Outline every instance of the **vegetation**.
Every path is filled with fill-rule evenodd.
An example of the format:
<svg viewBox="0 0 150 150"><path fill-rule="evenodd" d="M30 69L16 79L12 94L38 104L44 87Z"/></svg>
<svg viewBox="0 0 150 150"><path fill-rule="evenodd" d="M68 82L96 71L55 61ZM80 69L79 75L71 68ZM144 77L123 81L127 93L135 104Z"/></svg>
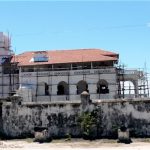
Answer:
<svg viewBox="0 0 150 150"><path fill-rule="evenodd" d="M92 140L95 139L95 134L94 130L96 127L96 117L94 116L93 115L91 112L84 112L84 114L83 112L79 118L79 121L81 125L82 135L84 139L88 139Z"/></svg>
<svg viewBox="0 0 150 150"><path fill-rule="evenodd" d="M71 136L68 132L66 135L66 137L65 141L71 141Z"/></svg>

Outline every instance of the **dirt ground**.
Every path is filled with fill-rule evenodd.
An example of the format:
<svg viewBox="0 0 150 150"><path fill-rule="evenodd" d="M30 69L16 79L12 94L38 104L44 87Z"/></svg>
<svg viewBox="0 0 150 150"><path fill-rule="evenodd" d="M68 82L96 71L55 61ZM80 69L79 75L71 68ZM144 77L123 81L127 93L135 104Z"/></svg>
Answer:
<svg viewBox="0 0 150 150"><path fill-rule="evenodd" d="M98 150L96 149L101 150L149 150L150 148L150 139L132 139L133 142L131 144L127 144L117 143L117 141L115 140L103 140L87 141L80 139L71 139L71 141L59 140L53 140L53 141L49 143L45 143L41 144L33 142L33 140L31 139L27 139L23 140L10 140L0 141L0 150L61 150L59 149L70 150L72 149L77 150Z"/></svg>

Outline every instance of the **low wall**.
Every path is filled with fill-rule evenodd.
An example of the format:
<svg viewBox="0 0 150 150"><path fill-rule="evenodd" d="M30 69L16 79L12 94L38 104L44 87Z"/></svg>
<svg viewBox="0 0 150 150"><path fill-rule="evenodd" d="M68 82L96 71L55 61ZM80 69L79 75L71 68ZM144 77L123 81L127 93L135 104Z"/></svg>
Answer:
<svg viewBox="0 0 150 150"><path fill-rule="evenodd" d="M25 137L32 136L34 133L34 128L37 127L45 127L49 128L49 134L53 136L54 137L63 137L68 133L74 135L72 136L76 136L80 135L79 126L77 122L78 115L80 111L80 103L56 103L58 104L50 103L44 104L30 103L26 103L19 105L13 105L10 103L7 103L3 104L3 129L6 136L11 137Z"/></svg>
<svg viewBox="0 0 150 150"><path fill-rule="evenodd" d="M127 127L130 131L130 135L133 137L150 137L150 99L131 99L129 100L114 100L107 102L102 101L95 104L95 109L98 113L99 124L98 129L98 133L100 137L117 137L117 129L123 126Z"/></svg>
<svg viewBox="0 0 150 150"><path fill-rule="evenodd" d="M34 103L32 102L28 103L24 103L17 97L13 98L12 102L4 102L2 106L3 131L6 136L13 137L26 137L33 136L35 127L44 127L48 128L49 135L55 138L60 138L65 137L69 134L73 137L82 137L82 132L81 123L79 119L82 113L89 112L94 117L96 121L95 121L93 126L96 138L117 138L117 131L121 126L125 126L129 128L131 136L138 137L150 137L150 99L145 99L111 100L107 101L103 100L90 100L89 97L84 95L84 97L81 97L81 101L72 102L66 101L68 102L46 103Z"/></svg>

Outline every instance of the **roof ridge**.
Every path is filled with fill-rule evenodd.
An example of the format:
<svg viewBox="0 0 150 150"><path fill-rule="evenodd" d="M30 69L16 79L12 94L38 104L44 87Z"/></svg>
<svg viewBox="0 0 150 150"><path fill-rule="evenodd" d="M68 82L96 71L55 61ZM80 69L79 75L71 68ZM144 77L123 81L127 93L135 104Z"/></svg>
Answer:
<svg viewBox="0 0 150 150"><path fill-rule="evenodd" d="M116 53L111 51L110 51L98 48L81 48L77 49L59 49L53 50L55 49L49 50L44 49L46 50L34 50L30 51L26 50L25 52L21 53L20 54L29 53L39 52L37 51L41 52L40 51L52 52L54 52L58 51L56 52L67 51L82 51L86 50L84 51L88 50L91 51L89 50L94 50L106 52L111 53ZM19 54L18 54L18 55L19 55Z"/></svg>

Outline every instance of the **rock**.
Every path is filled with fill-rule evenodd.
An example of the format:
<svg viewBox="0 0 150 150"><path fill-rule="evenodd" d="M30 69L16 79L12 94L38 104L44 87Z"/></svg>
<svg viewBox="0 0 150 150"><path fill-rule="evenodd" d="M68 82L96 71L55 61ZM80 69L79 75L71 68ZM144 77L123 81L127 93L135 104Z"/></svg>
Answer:
<svg viewBox="0 0 150 150"><path fill-rule="evenodd" d="M129 129L128 129L124 127L125 128L122 128L118 129L118 143L122 143L129 144L132 142L130 138Z"/></svg>
<svg viewBox="0 0 150 150"><path fill-rule="evenodd" d="M34 136L34 142L38 142L41 143L46 142L50 142L52 140L50 136L48 134L48 130L42 127L40 128L41 127L37 128L36 126Z"/></svg>

